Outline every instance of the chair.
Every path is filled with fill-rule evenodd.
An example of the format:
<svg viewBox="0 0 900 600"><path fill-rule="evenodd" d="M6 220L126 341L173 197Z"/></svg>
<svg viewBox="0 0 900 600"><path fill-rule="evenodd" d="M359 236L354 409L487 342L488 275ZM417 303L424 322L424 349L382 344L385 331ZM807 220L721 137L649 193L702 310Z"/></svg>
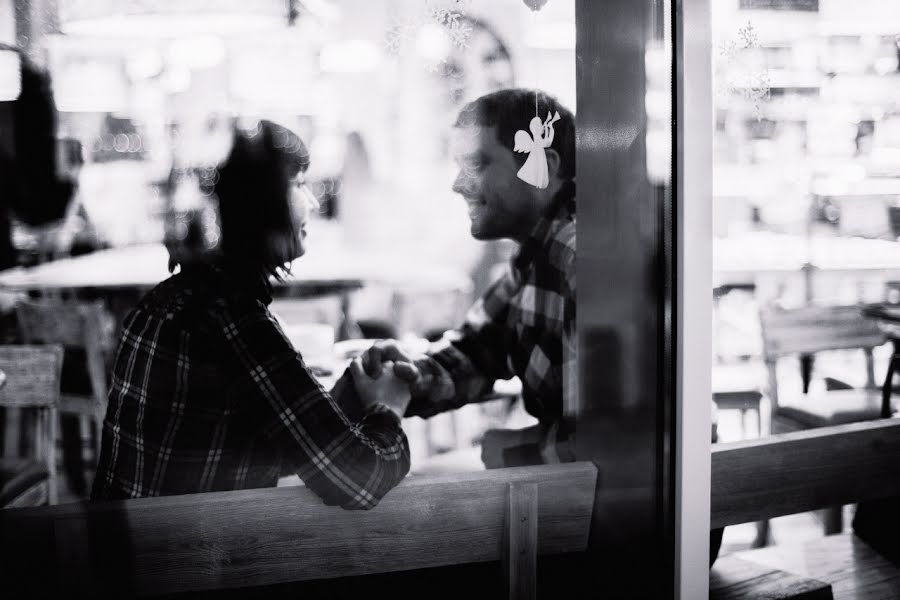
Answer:
<svg viewBox="0 0 900 600"><path fill-rule="evenodd" d="M874 321L863 317L860 306L810 306L796 309L764 309L760 313L764 360L768 378L768 395L772 403L770 431L774 434L880 419L881 415L882 394L874 375L873 349L885 343L887 338ZM822 351L862 349L866 362L866 378L864 388L854 388L832 378L826 378L826 390L817 392L810 392L814 355ZM787 399L779 393L778 361L788 356L800 356L802 393ZM825 534L838 533L843 529L840 507L835 507L825 516Z"/></svg>
<svg viewBox="0 0 900 600"><path fill-rule="evenodd" d="M88 418L96 425L95 450L95 459L99 458L102 425L107 406L107 374L106 357L112 346L111 324L102 302L65 302L54 300L24 301L17 304L17 316L24 343L60 344L69 350L79 350L84 352L90 393L61 393L59 411L64 414L73 414Z"/></svg>
<svg viewBox="0 0 900 600"><path fill-rule="evenodd" d="M394 286L392 293L389 320L401 337L411 334L431 340L438 339L446 330L459 326L471 304L472 285L470 280L464 276L451 277L445 274L435 274L428 277L422 277L411 283Z"/></svg>
<svg viewBox="0 0 900 600"><path fill-rule="evenodd" d="M5 384L0 391L0 407L18 409L33 408L37 410L37 418L32 421L36 427L32 457L5 455L0 459L0 507L5 508L40 505L45 503L56 504L58 500L58 491L55 460L55 435L60 389L60 382L63 353L61 346L20 346L2 345L0 349L0 369L5 375Z"/></svg>
<svg viewBox="0 0 900 600"><path fill-rule="evenodd" d="M713 402L718 410L736 410L740 412L743 438L748 438L745 422L747 413L751 411L755 413L757 418L757 436L761 436L766 434L763 424L761 405L763 395L761 389L764 385L765 376L761 374L762 369L757 361L747 361L742 363L730 364L714 364L712 368L712 382Z"/></svg>
<svg viewBox="0 0 900 600"><path fill-rule="evenodd" d="M720 305L724 298L735 292L751 295L755 292L755 286L751 284L724 284L713 289L713 321L714 357L712 369L712 384L713 400L718 410L736 410L740 412L741 418L742 437L747 438L746 421L747 412L752 411L757 415L757 435L761 436L765 434L761 409L762 393L765 381L765 370L759 358L759 350L754 343L747 343L747 339L759 339L753 323L754 327L746 326L745 321L755 321L755 316L758 312L754 302L746 303L738 313L730 316L724 315ZM741 353L736 356L732 353L723 352L723 338L741 339Z"/></svg>

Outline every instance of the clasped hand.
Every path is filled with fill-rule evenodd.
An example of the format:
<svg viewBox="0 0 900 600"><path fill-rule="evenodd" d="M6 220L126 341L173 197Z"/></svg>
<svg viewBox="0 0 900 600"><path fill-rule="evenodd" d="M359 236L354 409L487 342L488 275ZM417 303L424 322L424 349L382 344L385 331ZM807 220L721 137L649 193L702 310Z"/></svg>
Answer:
<svg viewBox="0 0 900 600"><path fill-rule="evenodd" d="M396 377L407 383L413 398L419 397L428 392L429 383L423 373L416 364L417 358L401 347L398 341L389 339L378 341L362 354L362 363L365 373L370 377L379 377L384 371L392 371Z"/></svg>
<svg viewBox="0 0 900 600"><path fill-rule="evenodd" d="M394 365L391 361L385 362L385 367L380 373L373 377L366 374L361 358L354 358L349 367L355 388L364 410L368 411L376 405L381 405L395 413L401 420L405 413L411 397L408 383L398 377L394 373Z"/></svg>

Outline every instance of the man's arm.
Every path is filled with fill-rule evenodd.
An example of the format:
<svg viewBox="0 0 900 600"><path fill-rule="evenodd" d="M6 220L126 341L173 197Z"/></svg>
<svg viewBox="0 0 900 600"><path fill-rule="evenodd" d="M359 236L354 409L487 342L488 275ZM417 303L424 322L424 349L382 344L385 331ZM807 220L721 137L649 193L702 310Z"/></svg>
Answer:
<svg viewBox="0 0 900 600"><path fill-rule="evenodd" d="M576 292L575 257L574 237L571 243L571 254L565 262L566 279L566 289L564 293L563 336L563 366L563 414L564 418L576 416L580 411L580 406L578 402L577 349Z"/></svg>
<svg viewBox="0 0 900 600"><path fill-rule="evenodd" d="M370 509L407 474L410 464L409 447L398 416L387 407L377 404L364 411L359 423L352 423L311 375L268 311L259 304L239 314L221 309L216 316L225 340L226 352L237 373L239 401L259 425L272 444L284 449L300 478L329 505L338 505L350 509Z"/></svg>
<svg viewBox="0 0 900 600"><path fill-rule="evenodd" d="M426 356L415 361L423 382L419 387L413 386L413 397L406 414L425 418L484 399L491 390L496 379L509 379L513 374L508 365L506 319L509 309L509 302L519 287L508 269L469 310L461 327L444 335L443 339L433 344Z"/></svg>
<svg viewBox="0 0 900 600"><path fill-rule="evenodd" d="M575 460L575 452L574 437L575 433L574 418L580 413L580 405L578 401L576 314L576 245L574 223L559 238L563 245L556 255L559 259L558 267L562 273L564 285L562 291L563 300L562 371L562 419L548 428L541 446L541 454L544 463L569 462Z"/></svg>

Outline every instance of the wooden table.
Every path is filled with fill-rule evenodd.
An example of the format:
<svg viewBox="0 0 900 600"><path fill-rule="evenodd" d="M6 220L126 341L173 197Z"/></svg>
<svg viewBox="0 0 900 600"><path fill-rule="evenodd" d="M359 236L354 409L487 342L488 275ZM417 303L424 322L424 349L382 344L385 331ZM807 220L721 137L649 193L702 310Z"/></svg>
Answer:
<svg viewBox="0 0 900 600"><path fill-rule="evenodd" d="M757 299L763 302L779 295L780 286L792 280L809 300L815 297L814 282L823 287L822 280L826 277L837 280L852 279L859 281L874 277L889 279L900 279L900 248L896 242L886 240L844 236L814 235L810 237L764 231L755 231L713 240L713 258L714 286L755 286Z"/></svg>
<svg viewBox="0 0 900 600"><path fill-rule="evenodd" d="M436 289L468 289L471 283L467 275L455 269L434 265L410 256L399 256L390 252L374 252L350 248L335 231L325 229L306 254L292 263L289 275L283 283L276 281L276 295L305 298L337 295L341 297L346 326L350 321L350 294L368 284L378 284L396 288L427 283ZM15 268L0 272L0 289L28 292L33 295L69 296L88 299L101 298L113 305L109 307L117 314L130 307L144 292L170 276L167 269L168 253L163 244L145 244L100 251L85 255L53 261L29 268ZM350 337L339 332L338 339ZM342 327L345 334L352 328Z"/></svg>
<svg viewBox="0 0 900 600"><path fill-rule="evenodd" d="M0 287L8 289L33 291L82 290L149 289L170 276L167 269L168 254L163 244L146 244L100 251L85 255L53 261L29 268L15 268L0 272ZM305 291L314 291L320 288L331 290L357 289L364 284L359 274L351 275L346 268L340 268L331 262L324 264L320 261L309 264L297 263L293 268L295 275L289 277L280 285Z"/></svg>

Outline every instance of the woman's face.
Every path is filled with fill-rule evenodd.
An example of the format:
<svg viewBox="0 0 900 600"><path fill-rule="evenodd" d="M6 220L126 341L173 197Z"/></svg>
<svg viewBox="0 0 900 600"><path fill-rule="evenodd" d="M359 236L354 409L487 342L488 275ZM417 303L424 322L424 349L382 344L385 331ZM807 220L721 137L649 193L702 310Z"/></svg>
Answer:
<svg viewBox="0 0 900 600"><path fill-rule="evenodd" d="M301 257L306 251L306 239L307 235L306 226L312 212L318 210L320 206L316 198L306 184L305 174L301 171L291 182L291 197L292 217L294 220L294 229L297 233L296 255L292 259Z"/></svg>

